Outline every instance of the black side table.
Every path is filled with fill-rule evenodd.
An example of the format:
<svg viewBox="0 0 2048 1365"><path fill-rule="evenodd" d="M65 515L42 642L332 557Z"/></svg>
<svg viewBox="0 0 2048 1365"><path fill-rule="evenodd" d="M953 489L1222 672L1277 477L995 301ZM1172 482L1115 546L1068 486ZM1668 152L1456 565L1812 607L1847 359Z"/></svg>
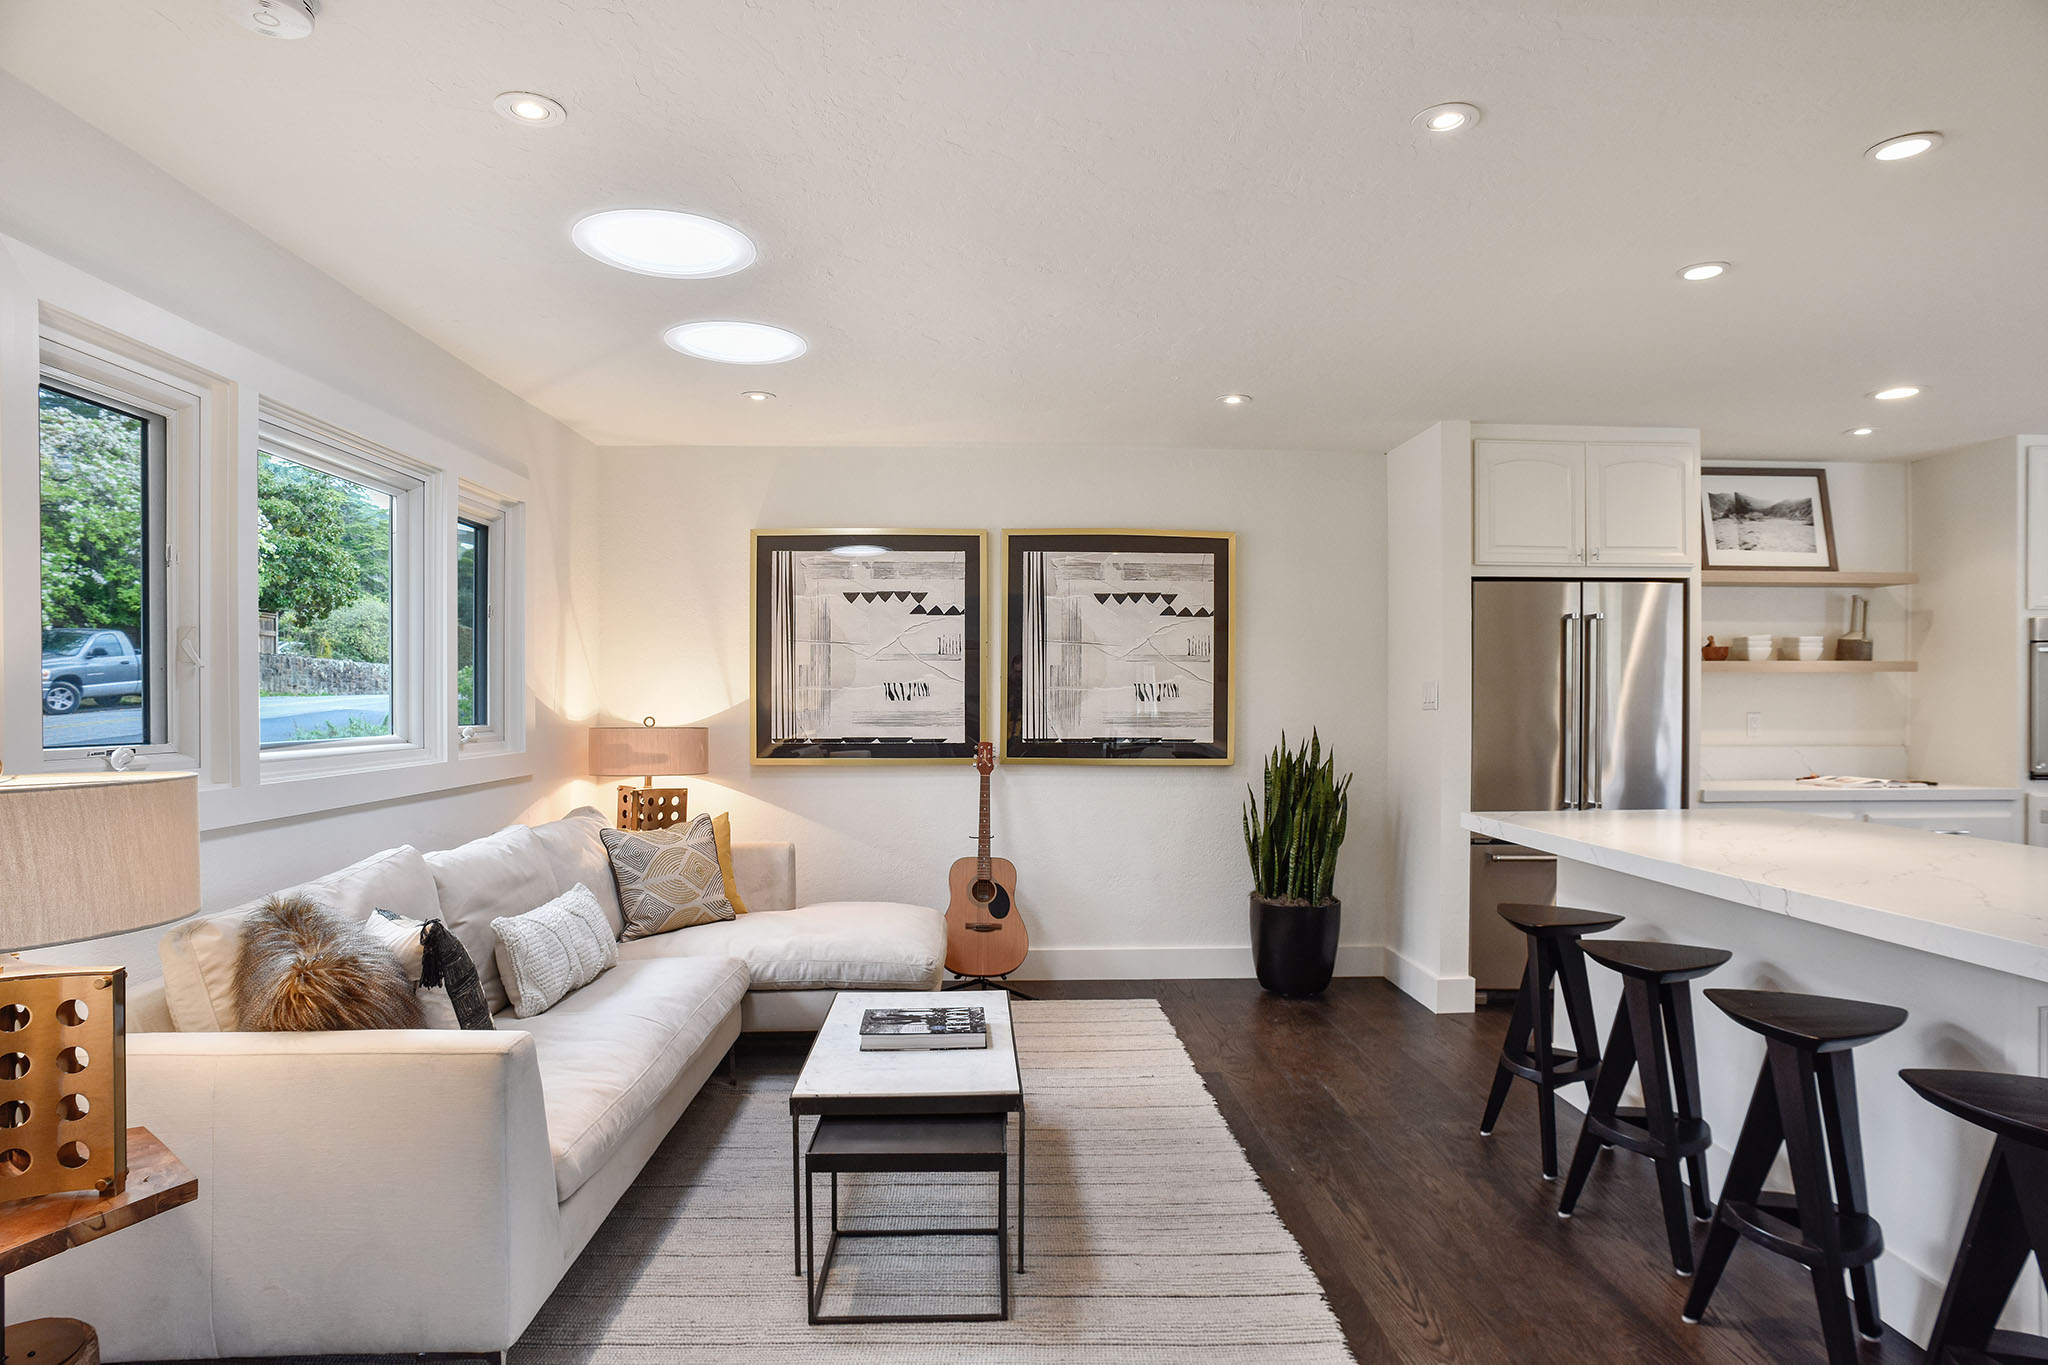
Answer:
<svg viewBox="0 0 2048 1365"><path fill-rule="evenodd" d="M1009 1318L1007 1116L1000 1114L962 1114L919 1117L825 1116L818 1119L804 1162L804 1250L808 1321L813 1324L1001 1321ZM821 1314L820 1309L840 1241L848 1237L989 1236L995 1239L999 1311L973 1314ZM993 1226L846 1229L840 1226L838 1178L841 1173L950 1173L987 1172L996 1175L996 1220ZM814 1193L816 1174L831 1176L829 1239L821 1266L816 1265L814 1233Z"/></svg>

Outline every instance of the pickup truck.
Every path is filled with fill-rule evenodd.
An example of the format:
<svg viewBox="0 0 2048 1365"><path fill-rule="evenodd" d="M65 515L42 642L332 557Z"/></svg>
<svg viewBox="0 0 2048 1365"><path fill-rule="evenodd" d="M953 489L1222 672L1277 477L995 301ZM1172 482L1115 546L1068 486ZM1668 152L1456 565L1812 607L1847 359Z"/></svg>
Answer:
<svg viewBox="0 0 2048 1365"><path fill-rule="evenodd" d="M43 713L53 716L74 713L85 698L112 700L133 696L139 699L143 689L142 658L125 632L84 628L44 629L42 637Z"/></svg>

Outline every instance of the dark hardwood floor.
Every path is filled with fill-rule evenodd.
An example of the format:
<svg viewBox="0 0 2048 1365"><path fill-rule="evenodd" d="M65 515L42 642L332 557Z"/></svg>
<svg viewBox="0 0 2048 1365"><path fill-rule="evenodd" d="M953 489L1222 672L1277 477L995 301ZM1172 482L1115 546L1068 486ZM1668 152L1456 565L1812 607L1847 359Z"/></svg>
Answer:
<svg viewBox="0 0 2048 1365"><path fill-rule="evenodd" d="M1687 1326L1679 1320L1688 1285L1670 1270L1650 1163L1617 1150L1603 1155L1573 1220L1556 1217L1557 1185L1543 1181L1538 1168L1533 1087L1518 1083L1492 1139L1476 1132L1506 1019L1504 1007L1462 1016L1435 1016L1383 980L1344 980L1319 1000L1289 1001L1266 995L1251 981L1024 983L1039 998L1147 996L1161 1000L1235 1133L1319 1276L1360 1362L1736 1362L1775 1365L1824 1359L1810 1283L1799 1267L1749 1246L1738 1248L1705 1325ZM1921 1361L1920 1351L1894 1332L1862 1353L1868 1365ZM1578 1135L1576 1117L1560 1106L1560 1136L1565 1152Z"/></svg>

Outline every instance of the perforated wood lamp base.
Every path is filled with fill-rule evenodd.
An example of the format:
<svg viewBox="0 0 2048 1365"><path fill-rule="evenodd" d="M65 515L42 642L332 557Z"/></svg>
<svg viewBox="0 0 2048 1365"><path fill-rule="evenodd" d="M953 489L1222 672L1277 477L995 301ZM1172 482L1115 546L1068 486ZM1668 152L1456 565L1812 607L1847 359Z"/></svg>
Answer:
<svg viewBox="0 0 2048 1365"><path fill-rule="evenodd" d="M97 1336L89 1325L74 1319L44 1318L13 1325L5 1331L5 1365L99 1365L100 1354Z"/></svg>
<svg viewBox="0 0 2048 1365"><path fill-rule="evenodd" d="M656 788L649 786L635 787L621 783L617 788L618 800L616 822L619 829L642 831L665 829L687 823L687 788Z"/></svg>

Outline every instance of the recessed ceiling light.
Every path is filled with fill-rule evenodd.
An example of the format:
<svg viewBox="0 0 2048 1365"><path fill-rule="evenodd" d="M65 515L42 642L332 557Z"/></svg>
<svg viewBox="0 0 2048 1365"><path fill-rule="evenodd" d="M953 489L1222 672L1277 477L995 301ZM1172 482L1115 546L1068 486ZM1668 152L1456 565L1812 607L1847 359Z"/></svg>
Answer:
<svg viewBox="0 0 2048 1365"><path fill-rule="evenodd" d="M315 25L315 10L311 0L222 0L222 9L240 25L264 36L283 39L301 39L311 35Z"/></svg>
<svg viewBox="0 0 2048 1365"><path fill-rule="evenodd" d="M670 347L694 357L731 364L771 364L795 360L806 352L807 344L801 336L782 328L762 323L725 320L707 320L684 323L670 329L663 338Z"/></svg>
<svg viewBox="0 0 2048 1365"><path fill-rule="evenodd" d="M1943 141L1942 133L1931 131L1922 131L1889 138L1867 149L1865 155L1871 159L1885 162L1902 160L1918 156L1937 148Z"/></svg>
<svg viewBox="0 0 2048 1365"><path fill-rule="evenodd" d="M1855 437L1866 437L1873 434L1874 428L1865 426L1846 430L1843 434Z"/></svg>
<svg viewBox="0 0 2048 1365"><path fill-rule="evenodd" d="M1908 399L1922 393L1921 387L1910 385L1899 385L1886 388L1874 392L1869 396L1880 401L1892 401Z"/></svg>
<svg viewBox="0 0 2048 1365"><path fill-rule="evenodd" d="M873 544L857 543L832 547L829 552L835 556L854 558L864 558L881 556L889 551L886 546Z"/></svg>
<svg viewBox="0 0 2048 1365"><path fill-rule="evenodd" d="M1730 263L1715 261L1697 263L1683 268L1678 272L1683 281L1698 282L1714 279L1726 273Z"/></svg>
<svg viewBox="0 0 2048 1365"><path fill-rule="evenodd" d="M560 103L544 95L521 91L508 91L500 94L493 101L493 109L512 122L525 126L536 127L559 125L566 120L566 110Z"/></svg>
<svg viewBox="0 0 2048 1365"><path fill-rule="evenodd" d="M754 390L750 391L743 391L740 396L756 403L766 402L776 397L774 393L767 391Z"/></svg>
<svg viewBox="0 0 2048 1365"><path fill-rule="evenodd" d="M1480 119L1481 113L1477 107L1468 103L1455 102L1431 106L1415 115L1412 122L1423 130L1436 133L1446 133L1458 131L1475 125Z"/></svg>
<svg viewBox="0 0 2048 1365"><path fill-rule="evenodd" d="M709 278L731 274L746 268L757 258L754 243L747 235L724 223L694 214L658 209L618 209L592 214L579 220L572 229L572 239L578 248L594 258L635 273L670 278Z"/></svg>
<svg viewBox="0 0 2048 1365"><path fill-rule="evenodd" d="M1231 393L1220 396L1218 401L1229 406L1243 406L1251 403L1253 399L1251 395L1240 393Z"/></svg>

